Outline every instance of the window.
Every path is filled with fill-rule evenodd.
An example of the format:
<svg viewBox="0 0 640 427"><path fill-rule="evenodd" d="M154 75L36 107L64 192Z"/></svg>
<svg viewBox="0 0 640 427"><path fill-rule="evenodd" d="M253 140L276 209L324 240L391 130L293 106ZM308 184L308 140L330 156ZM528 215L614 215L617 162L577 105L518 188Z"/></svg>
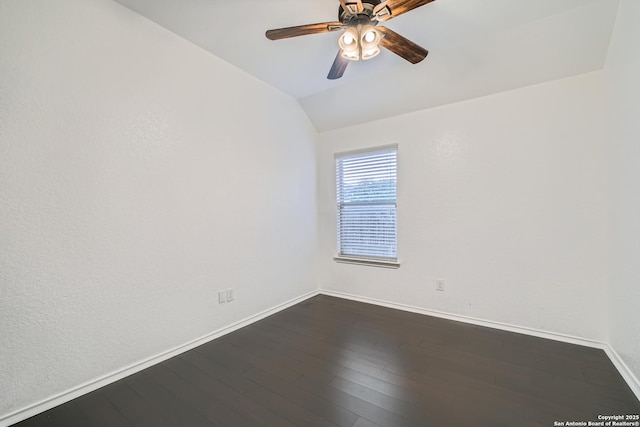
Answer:
<svg viewBox="0 0 640 427"><path fill-rule="evenodd" d="M337 212L337 228L338 256L335 261L361 263L389 267L397 267L397 226L396 175L397 145L364 152L336 154Z"/></svg>

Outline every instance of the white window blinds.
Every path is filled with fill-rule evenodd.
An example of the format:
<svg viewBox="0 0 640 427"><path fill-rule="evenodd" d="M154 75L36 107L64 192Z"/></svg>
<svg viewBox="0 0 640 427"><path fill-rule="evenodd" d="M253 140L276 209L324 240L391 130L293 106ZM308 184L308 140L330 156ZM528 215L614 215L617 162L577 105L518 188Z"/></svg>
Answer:
<svg viewBox="0 0 640 427"><path fill-rule="evenodd" d="M389 148L354 154L336 155L337 205L337 217L338 256L357 257L390 260L397 260L396 185L396 169L397 147Z"/></svg>

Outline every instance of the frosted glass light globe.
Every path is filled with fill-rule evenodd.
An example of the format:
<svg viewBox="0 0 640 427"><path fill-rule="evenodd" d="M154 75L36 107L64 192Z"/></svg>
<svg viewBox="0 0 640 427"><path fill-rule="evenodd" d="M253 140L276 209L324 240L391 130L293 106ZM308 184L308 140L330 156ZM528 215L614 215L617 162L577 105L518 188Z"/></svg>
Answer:
<svg viewBox="0 0 640 427"><path fill-rule="evenodd" d="M366 33L364 38L366 42L370 43L374 41L376 37L374 32L372 31L370 31Z"/></svg>

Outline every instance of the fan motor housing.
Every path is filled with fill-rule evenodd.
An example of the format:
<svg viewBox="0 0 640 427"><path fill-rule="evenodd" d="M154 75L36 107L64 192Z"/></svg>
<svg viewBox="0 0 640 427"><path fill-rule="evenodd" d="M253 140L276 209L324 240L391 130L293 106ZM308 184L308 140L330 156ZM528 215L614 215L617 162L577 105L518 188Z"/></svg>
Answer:
<svg viewBox="0 0 640 427"><path fill-rule="evenodd" d="M355 14L350 11L344 11L346 10L339 4L338 17L339 21L347 25L355 19L360 20L365 19L370 20L373 15L373 11L376 6L381 3L381 0L362 0L363 9L365 9L360 13L355 13ZM347 1L348 6L357 4L355 3L351 3Z"/></svg>

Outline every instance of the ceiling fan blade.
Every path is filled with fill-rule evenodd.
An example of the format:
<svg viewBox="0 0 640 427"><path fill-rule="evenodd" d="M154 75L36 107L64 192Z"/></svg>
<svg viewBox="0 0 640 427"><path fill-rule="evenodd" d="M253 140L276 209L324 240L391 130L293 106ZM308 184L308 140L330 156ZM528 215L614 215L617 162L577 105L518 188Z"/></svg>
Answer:
<svg viewBox="0 0 640 427"><path fill-rule="evenodd" d="M383 26L379 26L375 28L383 34L380 45L413 64L417 64L421 61L428 55L428 51L420 46L395 32Z"/></svg>
<svg viewBox="0 0 640 427"><path fill-rule="evenodd" d="M430 3L435 0L386 0L376 6L373 11L373 16L379 21L386 21L393 18L419 7Z"/></svg>
<svg viewBox="0 0 640 427"><path fill-rule="evenodd" d="M349 60L342 57L342 52L338 50L338 53L335 59L327 77L328 79L333 80L338 79L342 77L347 67Z"/></svg>
<svg viewBox="0 0 640 427"><path fill-rule="evenodd" d="M268 39L272 40L276 40L307 35L324 33L339 30L343 28L344 24L337 22L329 22L297 26L268 30L265 34Z"/></svg>

